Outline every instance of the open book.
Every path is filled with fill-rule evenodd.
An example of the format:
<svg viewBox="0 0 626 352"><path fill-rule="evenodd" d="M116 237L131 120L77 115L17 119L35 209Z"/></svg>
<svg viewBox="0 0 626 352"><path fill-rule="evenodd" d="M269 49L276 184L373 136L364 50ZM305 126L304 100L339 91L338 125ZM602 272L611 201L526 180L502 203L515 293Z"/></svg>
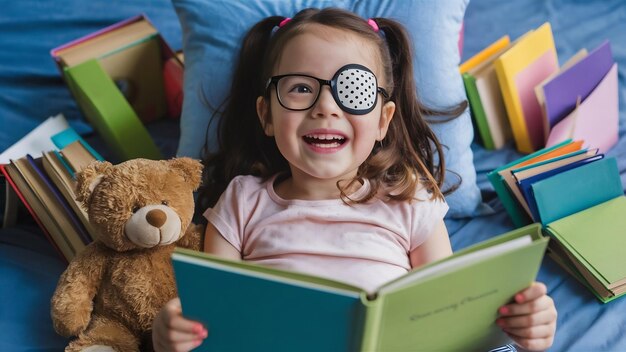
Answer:
<svg viewBox="0 0 626 352"><path fill-rule="evenodd" d="M543 149L490 172L488 177L514 223L519 226L532 221L542 225L544 233L551 238L548 251L550 257L591 290L604 303L626 294L626 261L622 253L626 243L624 232L626 225L626 201L616 159L599 153L597 149L582 148L583 142L568 140L551 147Z"/></svg>
<svg viewBox="0 0 626 352"><path fill-rule="evenodd" d="M357 287L321 278L261 266L240 261L230 261L198 252L178 248L172 256L178 290L184 316L202 322L211 333L197 351L227 350L280 351L388 351L427 350L484 350L506 344L509 340L495 324L498 307L509 302L515 293L530 285L537 274L548 240L540 234L540 225L531 225L493 238L458 252L447 258L420 268L384 285L374 292L367 292Z"/></svg>

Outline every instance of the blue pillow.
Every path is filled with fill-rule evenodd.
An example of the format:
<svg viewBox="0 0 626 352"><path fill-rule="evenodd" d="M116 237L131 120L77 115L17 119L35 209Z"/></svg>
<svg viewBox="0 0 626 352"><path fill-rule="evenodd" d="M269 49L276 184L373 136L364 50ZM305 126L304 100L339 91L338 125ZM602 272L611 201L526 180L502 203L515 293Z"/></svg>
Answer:
<svg viewBox="0 0 626 352"><path fill-rule="evenodd" d="M223 101L230 87L230 78L242 38L252 25L267 16L276 15L291 17L300 10L309 7L340 7L353 11L366 19L370 17L385 17L395 19L404 24L413 39L415 54L414 63L418 94L424 103L435 108L449 108L464 100L465 94L462 81L458 71L459 57L458 43L460 30L468 0L418 0L396 1L391 0L371 1L349 0L342 1L322 0L258 0L242 1L220 0L172 0L183 29L183 50L185 57L184 91L185 95L181 120L181 136L177 155L198 158L207 136L211 150L216 148L216 124L206 127L215 108ZM446 198L450 208L447 217L462 217L479 215L483 210L480 192L476 184L476 175L470 146L473 136L473 132L469 112L465 111L460 117L445 123L431 123L432 128L446 149L445 156L447 169L446 186L457 183L462 178L461 186Z"/></svg>

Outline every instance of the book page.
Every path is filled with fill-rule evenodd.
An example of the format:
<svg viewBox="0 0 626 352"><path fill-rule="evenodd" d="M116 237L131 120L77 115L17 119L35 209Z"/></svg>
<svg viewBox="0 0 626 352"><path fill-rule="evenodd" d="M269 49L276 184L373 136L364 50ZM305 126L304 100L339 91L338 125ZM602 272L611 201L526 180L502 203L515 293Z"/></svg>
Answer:
<svg viewBox="0 0 626 352"><path fill-rule="evenodd" d="M466 266L512 251L532 243L532 239L530 235L526 235L515 239L460 256L445 260L437 264L427 267L422 270L418 269L400 278L382 286L378 291L379 295L383 295L406 286L412 284L438 276L444 275Z"/></svg>
<svg viewBox="0 0 626 352"><path fill-rule="evenodd" d="M82 145L82 143L78 140L67 146L61 150L61 154L65 159L71 168L73 172L78 172L91 163L97 159Z"/></svg>

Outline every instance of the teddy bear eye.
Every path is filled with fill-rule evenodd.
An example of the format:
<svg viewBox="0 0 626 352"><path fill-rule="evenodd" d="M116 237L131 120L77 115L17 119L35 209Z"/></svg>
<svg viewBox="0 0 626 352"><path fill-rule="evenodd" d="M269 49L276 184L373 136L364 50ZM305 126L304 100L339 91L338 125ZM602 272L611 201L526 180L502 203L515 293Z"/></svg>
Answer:
<svg viewBox="0 0 626 352"><path fill-rule="evenodd" d="M166 200L162 200L161 203L163 205L168 206L169 202Z"/></svg>
<svg viewBox="0 0 626 352"><path fill-rule="evenodd" d="M135 213L140 209L140 206L138 205L134 205L132 209L132 212Z"/></svg>

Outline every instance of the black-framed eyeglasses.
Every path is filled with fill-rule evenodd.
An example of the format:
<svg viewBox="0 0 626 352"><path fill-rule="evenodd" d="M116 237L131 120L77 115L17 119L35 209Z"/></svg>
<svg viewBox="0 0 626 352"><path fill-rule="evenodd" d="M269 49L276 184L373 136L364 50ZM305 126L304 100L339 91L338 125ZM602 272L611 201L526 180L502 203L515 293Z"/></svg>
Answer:
<svg viewBox="0 0 626 352"><path fill-rule="evenodd" d="M307 110L314 106L320 96L321 90L324 85L330 86L333 98L339 107L348 114L361 115L369 113L376 107L378 94L382 94L385 98L389 98L387 91L377 85L377 79L373 72L366 67L358 64L349 64L342 67L336 72L331 80L325 80L313 76L301 74L289 74L274 76L269 79L266 85L267 90L271 84L275 86L279 103L286 109L294 111L302 111Z"/></svg>

